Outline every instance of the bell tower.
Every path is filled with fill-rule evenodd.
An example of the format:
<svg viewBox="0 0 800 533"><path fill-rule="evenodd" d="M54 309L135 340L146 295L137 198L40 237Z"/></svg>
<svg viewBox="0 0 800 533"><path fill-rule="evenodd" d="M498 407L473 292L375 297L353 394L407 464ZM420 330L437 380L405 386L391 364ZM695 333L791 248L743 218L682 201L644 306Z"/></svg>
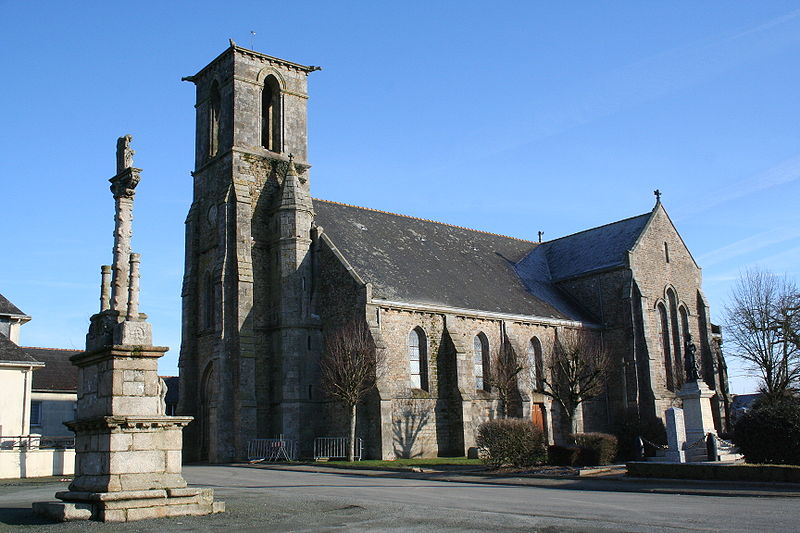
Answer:
<svg viewBox="0 0 800 533"><path fill-rule="evenodd" d="M320 68L300 65L237 46L232 40L230 47L197 73L183 79L196 85L196 123L193 201L186 220L186 259L182 294L183 306L179 412L195 416L196 422L186 430L187 459L225 462L245 457L249 440L283 435L288 439L299 440L300 392L306 381L306 349L320 333L311 305L310 275L311 226L313 222L307 149L307 76Z"/></svg>

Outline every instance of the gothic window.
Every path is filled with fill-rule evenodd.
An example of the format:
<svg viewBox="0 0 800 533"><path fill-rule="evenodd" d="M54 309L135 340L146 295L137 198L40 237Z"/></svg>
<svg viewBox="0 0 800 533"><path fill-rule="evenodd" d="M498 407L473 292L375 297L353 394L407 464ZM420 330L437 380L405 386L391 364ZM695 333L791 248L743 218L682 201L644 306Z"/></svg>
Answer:
<svg viewBox="0 0 800 533"><path fill-rule="evenodd" d="M425 332L418 327L410 331L408 338L408 352L410 368L410 382L412 387L425 390L429 390L428 378L427 349L427 342Z"/></svg>
<svg viewBox="0 0 800 533"><path fill-rule="evenodd" d="M670 329L672 335L673 355L675 383L677 388L680 388L683 383L683 361L682 354L681 331L678 320L677 298L675 292L671 289L667 289L667 295L669 306Z"/></svg>
<svg viewBox="0 0 800 533"><path fill-rule="evenodd" d="M671 262L670 261L669 249L668 244L665 240L664 245L664 250L666 264L667 263Z"/></svg>
<svg viewBox="0 0 800 533"><path fill-rule="evenodd" d="M671 391L675 390L673 375L673 369L670 345L669 330L669 322L666 308L663 303L658 303L658 309L660 321L660 337L661 337L664 360L666 383L667 389Z"/></svg>
<svg viewBox="0 0 800 533"><path fill-rule="evenodd" d="M262 91L261 114L261 142L263 147L273 152L282 152L282 113L281 94L280 87L275 77L270 75L265 79Z"/></svg>
<svg viewBox="0 0 800 533"><path fill-rule="evenodd" d="M543 388L542 377L543 379L543 363L541 343L537 337L533 337L529 343L527 353L530 381L532 390L537 391L541 391Z"/></svg>
<svg viewBox="0 0 800 533"><path fill-rule="evenodd" d="M214 286L211 272L207 272L204 279L203 288L203 326L205 329L209 329L213 327L214 319Z"/></svg>
<svg viewBox="0 0 800 533"><path fill-rule="evenodd" d="M221 99L218 84L215 80L211 87L209 114L209 146L208 153L209 157L213 157L217 155L219 148L220 122L221 104Z"/></svg>
<svg viewBox="0 0 800 533"><path fill-rule="evenodd" d="M474 370L477 390L490 390L490 383L484 378L489 376L489 349L488 340L485 335L481 331L474 339Z"/></svg>

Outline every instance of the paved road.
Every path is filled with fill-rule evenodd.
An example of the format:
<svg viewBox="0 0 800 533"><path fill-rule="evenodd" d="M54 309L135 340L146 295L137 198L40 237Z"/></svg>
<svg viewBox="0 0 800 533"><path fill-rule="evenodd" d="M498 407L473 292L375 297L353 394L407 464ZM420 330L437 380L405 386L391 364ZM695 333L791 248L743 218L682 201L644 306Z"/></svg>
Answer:
<svg viewBox="0 0 800 533"><path fill-rule="evenodd" d="M190 483L216 488L217 498L227 501L228 513L200 518L190 517L148 521L105 527L96 523L46 524L31 516L28 510L31 501L50 499L60 485L23 482L14 486L0 484L0 531L60 532L85 531L132 531L165 533L175 531L408 531L615 531L681 532L710 531L741 532L797 531L800 523L800 502L795 498L771 498L695 496L458 483L381 476L373 477L343 473L318 473L274 470L229 466L194 466L185 468L184 475Z"/></svg>

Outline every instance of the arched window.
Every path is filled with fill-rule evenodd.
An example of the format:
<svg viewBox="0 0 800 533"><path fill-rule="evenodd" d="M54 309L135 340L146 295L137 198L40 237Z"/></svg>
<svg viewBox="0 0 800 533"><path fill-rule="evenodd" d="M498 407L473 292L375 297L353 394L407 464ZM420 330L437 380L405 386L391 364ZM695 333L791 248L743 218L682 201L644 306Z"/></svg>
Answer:
<svg viewBox="0 0 800 533"><path fill-rule="evenodd" d="M214 323L214 307L215 303L213 278L211 272L207 272L204 278L203 289L203 327L209 329L213 327Z"/></svg>
<svg viewBox="0 0 800 533"><path fill-rule="evenodd" d="M675 293L672 289L668 289L667 294L669 305L669 309L670 327L672 335L673 355L675 382L676 387L680 388L683 383L683 365L681 335L678 319L677 298Z"/></svg>
<svg viewBox="0 0 800 533"><path fill-rule="evenodd" d="M544 375L543 372L543 363L541 343L537 337L533 337L529 343L527 353L530 381L532 390L537 391L541 391L543 388L543 384L542 379Z"/></svg>
<svg viewBox="0 0 800 533"><path fill-rule="evenodd" d="M221 106L221 101L220 92L216 79L212 84L211 88L209 112L209 146L208 153L209 157L213 157L217 155L219 148L220 120Z"/></svg>
<svg viewBox="0 0 800 533"><path fill-rule="evenodd" d="M481 331L474 339L474 370L476 382L476 389L481 390L490 390L489 380L485 379L489 374L489 349L488 340L485 335Z"/></svg>
<svg viewBox="0 0 800 533"><path fill-rule="evenodd" d="M425 332L418 327L410 331L408 338L408 352L410 368L410 383L413 388L419 388L425 390L429 390L428 377L427 350L427 342Z"/></svg>
<svg viewBox="0 0 800 533"><path fill-rule="evenodd" d="M662 342L662 347L664 359L666 382L667 389L671 391L675 390L673 374L673 368L670 345L669 326L669 322L666 308L663 303L658 303L658 309L660 321L660 334Z"/></svg>
<svg viewBox="0 0 800 533"><path fill-rule="evenodd" d="M274 76L270 75L265 79L262 91L261 114L261 142L263 147L273 152L282 152L282 116L281 93L280 86L277 80Z"/></svg>

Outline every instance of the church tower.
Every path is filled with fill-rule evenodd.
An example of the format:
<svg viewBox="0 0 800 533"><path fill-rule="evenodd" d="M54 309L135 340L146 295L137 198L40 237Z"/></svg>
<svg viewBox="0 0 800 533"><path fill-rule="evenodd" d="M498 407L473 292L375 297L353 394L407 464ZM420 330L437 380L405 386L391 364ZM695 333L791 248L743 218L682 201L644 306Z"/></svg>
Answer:
<svg viewBox="0 0 800 533"><path fill-rule="evenodd" d="M193 201L186 220L186 260L182 292L183 306L182 341L180 360L180 413L195 416L195 422L186 430L185 445L187 459L223 462L245 457L249 440L279 436L298 441L308 409L312 377L311 346L320 346L320 323L313 309L310 247L314 213L310 194L307 155L307 76L319 67L304 66L239 47L231 41L231 46L197 74L183 79L196 85L196 135Z"/></svg>

